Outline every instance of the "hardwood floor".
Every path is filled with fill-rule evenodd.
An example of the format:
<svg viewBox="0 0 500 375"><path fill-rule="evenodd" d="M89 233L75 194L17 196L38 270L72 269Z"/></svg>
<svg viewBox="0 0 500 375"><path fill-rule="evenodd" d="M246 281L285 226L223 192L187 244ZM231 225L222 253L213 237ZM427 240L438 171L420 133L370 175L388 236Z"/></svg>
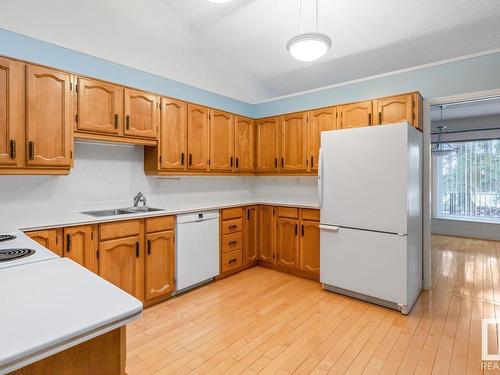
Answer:
<svg viewBox="0 0 500 375"><path fill-rule="evenodd" d="M500 317L500 270L499 266L500 242L437 236L433 236L433 287L431 291L423 292L410 314L406 317L394 311L335 294L323 291L318 283L260 267L253 268L145 310L144 317L128 326L127 347L127 375L144 374L240 374L310 374L483 374L481 366L481 317ZM495 349L497 331L489 330L489 347ZM483 373L500 373L487 370Z"/></svg>

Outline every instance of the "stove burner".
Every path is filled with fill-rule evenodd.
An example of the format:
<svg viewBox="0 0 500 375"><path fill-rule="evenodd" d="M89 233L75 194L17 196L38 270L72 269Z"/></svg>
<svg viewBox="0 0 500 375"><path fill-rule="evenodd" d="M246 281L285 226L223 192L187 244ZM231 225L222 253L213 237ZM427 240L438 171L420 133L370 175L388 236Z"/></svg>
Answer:
<svg viewBox="0 0 500 375"><path fill-rule="evenodd" d="M12 240L16 238L16 236L8 234L2 234L4 235L0 235L0 242L2 242Z"/></svg>
<svg viewBox="0 0 500 375"><path fill-rule="evenodd" d="M13 249L0 249L0 262L9 261L29 256L34 254L35 252L36 251L32 249L17 248Z"/></svg>

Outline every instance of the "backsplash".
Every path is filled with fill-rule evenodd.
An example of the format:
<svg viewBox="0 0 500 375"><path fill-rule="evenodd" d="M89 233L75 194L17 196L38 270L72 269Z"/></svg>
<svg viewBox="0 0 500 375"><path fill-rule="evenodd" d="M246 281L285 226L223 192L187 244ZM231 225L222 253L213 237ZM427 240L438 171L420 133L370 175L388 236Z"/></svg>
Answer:
<svg viewBox="0 0 500 375"><path fill-rule="evenodd" d="M200 203L200 208L208 202L219 202L259 199L313 204L317 202L316 177L277 177L237 176L203 177L190 176L166 178L146 177L143 168L143 147L137 146L84 142L77 142L75 146L75 164L69 176L0 176L0 206L4 209L24 208L32 206L73 205L98 205L115 203L124 204L130 203L134 195L140 190L147 195L149 206L159 205L180 207Z"/></svg>

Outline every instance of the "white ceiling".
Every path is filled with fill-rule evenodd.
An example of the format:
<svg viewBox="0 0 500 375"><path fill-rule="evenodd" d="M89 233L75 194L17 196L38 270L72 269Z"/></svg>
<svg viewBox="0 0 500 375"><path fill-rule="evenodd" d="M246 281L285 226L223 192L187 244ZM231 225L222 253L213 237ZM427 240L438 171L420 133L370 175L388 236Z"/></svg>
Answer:
<svg viewBox="0 0 500 375"><path fill-rule="evenodd" d="M323 59L312 63L305 63L294 60L285 49L286 40L298 33L299 0L234 0L225 4L216 4L203 0L85 0L18 0L0 2L0 27L14 31L183 82L225 95L250 102L257 102L302 91L493 49L500 48L500 0L320 0L319 29L333 39L333 47ZM304 32L313 29L315 0L303 0Z"/></svg>

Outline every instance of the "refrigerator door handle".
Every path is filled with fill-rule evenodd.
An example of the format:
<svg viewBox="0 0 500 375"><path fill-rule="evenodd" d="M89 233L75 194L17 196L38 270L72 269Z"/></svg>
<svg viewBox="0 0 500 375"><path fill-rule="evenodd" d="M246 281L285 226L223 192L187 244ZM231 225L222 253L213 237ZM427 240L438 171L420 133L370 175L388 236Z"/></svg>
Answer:
<svg viewBox="0 0 500 375"><path fill-rule="evenodd" d="M324 225L320 224L319 227L321 229L325 229L323 230L338 232L340 228L341 227L329 225Z"/></svg>
<svg viewBox="0 0 500 375"><path fill-rule="evenodd" d="M322 205L322 190L323 168L322 170L323 162L323 157L322 150L320 147L319 151L318 164L318 189L319 205L320 209Z"/></svg>

